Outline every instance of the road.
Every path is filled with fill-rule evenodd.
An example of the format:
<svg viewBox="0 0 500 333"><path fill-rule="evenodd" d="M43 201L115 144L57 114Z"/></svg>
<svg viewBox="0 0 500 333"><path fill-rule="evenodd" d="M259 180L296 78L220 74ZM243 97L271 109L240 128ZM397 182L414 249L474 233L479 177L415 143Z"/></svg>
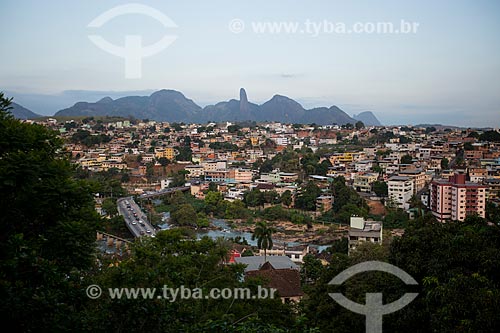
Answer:
<svg viewBox="0 0 500 333"><path fill-rule="evenodd" d="M158 191L152 192L148 192L140 195L139 198L141 199L145 199L163 195L168 194L173 192L182 191L187 191L191 188L189 186L185 186L183 187L165 188L165 189Z"/></svg>
<svg viewBox="0 0 500 333"><path fill-rule="evenodd" d="M144 213L133 199L133 197L125 197L117 199L117 207L119 214L123 216L127 227L135 237L146 236L155 237L156 231L148 220L146 214ZM187 186L182 187L168 188L154 192L148 192L140 195L139 198L144 199L151 198L179 191L186 191L191 188Z"/></svg>
<svg viewBox="0 0 500 333"><path fill-rule="evenodd" d="M127 227L135 237L145 236L149 236L154 237L156 232L148 220L146 214L144 213L133 199L132 197L125 197L117 200L118 210L119 214L123 216Z"/></svg>

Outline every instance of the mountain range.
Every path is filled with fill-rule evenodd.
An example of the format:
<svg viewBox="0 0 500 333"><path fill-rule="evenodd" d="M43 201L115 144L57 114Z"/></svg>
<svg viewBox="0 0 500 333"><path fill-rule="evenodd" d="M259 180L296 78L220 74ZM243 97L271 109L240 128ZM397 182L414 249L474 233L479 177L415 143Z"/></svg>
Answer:
<svg viewBox="0 0 500 333"><path fill-rule="evenodd" d="M202 108L190 99L186 98L181 92L174 90L160 90L153 93L149 96L129 96L116 99L105 97L96 102L79 102L68 108L56 112L55 116L110 116L133 117L139 119L149 119L159 121L195 123L234 121L275 121L287 123L314 123L322 125L331 124L344 125L348 123L355 124L358 120L369 126L381 124L372 112L366 111L352 117L336 106L307 109L294 100L282 95L274 95L271 99L260 105L248 101L246 90L241 87L239 100L233 99L206 106Z"/></svg>
<svg viewBox="0 0 500 333"><path fill-rule="evenodd" d="M41 115L37 114L26 108L18 104L13 102L10 106L11 106L10 112L15 118L20 119L33 119L37 118L42 117Z"/></svg>
<svg viewBox="0 0 500 333"><path fill-rule="evenodd" d="M381 124L379 121L372 112L368 111L366 111L357 115L353 115L353 118L358 121L362 121L365 125L376 126L380 126Z"/></svg>

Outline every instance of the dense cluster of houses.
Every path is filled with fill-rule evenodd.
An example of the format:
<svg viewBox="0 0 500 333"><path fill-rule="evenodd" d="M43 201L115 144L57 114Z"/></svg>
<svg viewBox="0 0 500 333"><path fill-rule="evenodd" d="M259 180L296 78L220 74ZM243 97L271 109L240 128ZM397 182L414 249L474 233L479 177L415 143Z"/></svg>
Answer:
<svg viewBox="0 0 500 333"><path fill-rule="evenodd" d="M108 135L111 141L92 147L68 141L67 148L77 163L90 171L104 171L112 169L129 173L137 188L169 186L168 177L164 177L163 182L150 182L145 186L148 165L159 169L166 163L186 171L186 180L192 184L192 194L201 197L210 182L219 184L219 189L227 200L241 200L245 191L254 188L264 191L275 190L279 195L288 190L293 194L300 190L299 184L311 180L321 185L340 175L359 193L374 197L373 186L374 182L385 182L388 189L384 203L409 211L412 198L419 200L432 211L438 220L455 219L462 220L469 214L476 213L483 217L487 199L495 203L499 200L500 182L500 144L496 142L481 142L476 131L452 128L430 131L426 128L401 126L368 128L284 124L275 122L246 127L228 123L198 125L194 124L186 125L163 123L152 121L118 121L110 123L80 122L75 126L68 126L49 118L45 124L60 130L62 136L70 139L77 131L88 131L90 135ZM306 147L313 151L336 144L340 140L355 140L360 143L351 150L338 151L333 149L321 156L321 160L328 160L331 165L325 175L305 175L298 166L294 171L276 169L260 173L257 163L271 159L281 152L291 148L298 151ZM317 210L327 211L335 199L329 192L318 196ZM181 147L188 147L190 152L189 159L184 155L180 158ZM378 140L382 135L387 140Z"/></svg>
<svg viewBox="0 0 500 333"><path fill-rule="evenodd" d="M230 123L195 125L173 124L150 121L119 121L108 123L89 121L68 125L49 118L44 124L58 130L67 140L66 147L77 164L90 171L106 171L113 170L129 175L128 180L134 190L168 188L172 176L164 174L156 179L148 178L148 169L162 169L175 167L175 171L184 170L186 185L191 186L191 193L202 199L211 183L215 183L227 201L241 200L247 190L275 191L280 195L287 191L294 197L309 180L325 190L316 198L316 211L323 212L330 210L335 200L335 195L327 190L333 178L342 176L348 185L361 194L410 213L415 200L432 211L437 220L464 220L468 215L475 214L485 217L486 201L498 204L500 197L500 143L481 141L477 132L453 128L432 130L422 127L395 126L391 127L352 127L281 124L276 122L244 127ZM259 276L269 279L271 287L278 288L284 301L293 301L301 298L299 267L305 255L315 251L306 246L275 248L267 251L267 261L260 252L255 256L243 256L244 248L232 249L230 263L245 263L245 277ZM325 175L308 174L298 164L292 171L273 168L264 172L259 167L265 161L290 148L300 153L306 148L314 152L324 148L319 162L327 160L329 166ZM382 223L353 216L348 227L349 252L363 242L382 243ZM89 147L70 139L81 130L91 136L106 135L110 141ZM374 183L387 183L387 191L381 194L374 192ZM350 143L341 149L335 148L340 139Z"/></svg>

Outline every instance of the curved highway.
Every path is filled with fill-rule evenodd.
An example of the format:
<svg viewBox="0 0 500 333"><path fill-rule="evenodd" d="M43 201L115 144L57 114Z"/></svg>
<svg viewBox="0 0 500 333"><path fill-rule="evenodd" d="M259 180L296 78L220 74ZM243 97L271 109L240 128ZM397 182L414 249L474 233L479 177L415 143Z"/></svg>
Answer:
<svg viewBox="0 0 500 333"><path fill-rule="evenodd" d="M123 216L127 227L135 237L146 236L150 236L155 237L156 232L148 220L146 214L144 213L133 199L132 197L125 197L117 200L118 210L119 214Z"/></svg>

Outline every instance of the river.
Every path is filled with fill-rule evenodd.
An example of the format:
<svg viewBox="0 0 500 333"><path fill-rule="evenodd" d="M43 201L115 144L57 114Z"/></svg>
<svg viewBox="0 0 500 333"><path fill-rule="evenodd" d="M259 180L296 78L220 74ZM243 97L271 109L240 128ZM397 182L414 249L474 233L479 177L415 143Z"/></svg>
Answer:
<svg viewBox="0 0 500 333"><path fill-rule="evenodd" d="M234 230L227 224L225 220L221 219L211 219L211 224L218 229L212 230L200 230L196 232L198 239L204 236L207 236L213 239L221 237L226 238L235 238L239 236L241 240L245 239L249 245L253 246L257 246L257 241L252 239L252 233L246 232L242 232ZM274 245L284 245L285 243L289 247L297 246L304 244L297 242L286 242L282 240L274 239ZM310 248L311 247L317 248L319 252L321 252L330 246L328 245L321 245L309 244ZM167 223L160 226L163 229L170 229L171 226Z"/></svg>

